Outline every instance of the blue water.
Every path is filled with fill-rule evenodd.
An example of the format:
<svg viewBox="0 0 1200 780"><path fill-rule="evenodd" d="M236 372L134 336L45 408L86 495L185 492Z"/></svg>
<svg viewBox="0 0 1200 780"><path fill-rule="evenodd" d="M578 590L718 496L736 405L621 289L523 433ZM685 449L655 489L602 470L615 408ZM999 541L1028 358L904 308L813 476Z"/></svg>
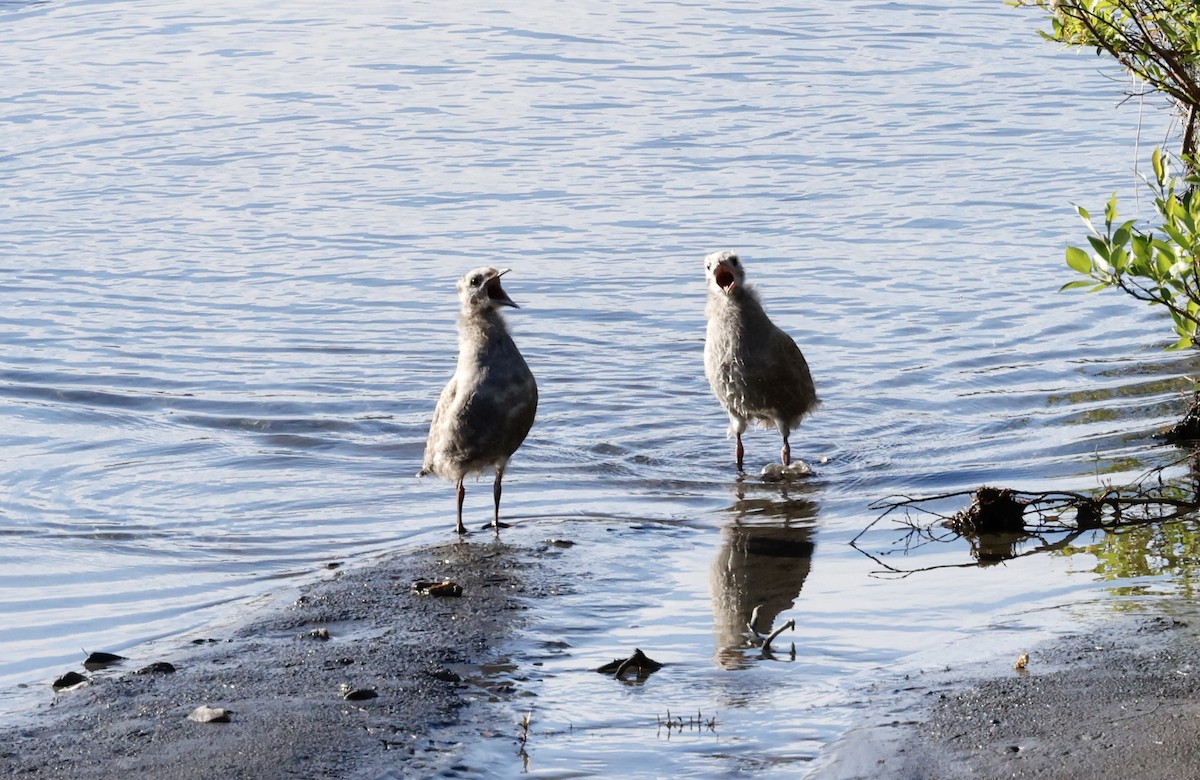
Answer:
<svg viewBox="0 0 1200 780"><path fill-rule="evenodd" d="M1179 413L1195 357L1161 352L1171 337L1161 315L1114 295L1061 294L1064 244L1083 240L1072 203L1098 207L1115 190L1134 211L1135 168L1168 130L1170 114L1154 100L1121 104L1128 84L1103 60L1040 41L1037 15L995 2L619 3L528 2L510 7L435 3L27 2L0 2L1 193L0 441L7 456L0 482L0 700L45 700L45 683L80 661L80 647L137 654L146 642L184 639L336 561L452 538L453 486L416 477L430 413L454 362L455 278L474 265L512 267L505 287L522 308L507 317L542 390L537 426L507 472L504 510L517 543L564 535L579 543L562 557L588 586L539 605L524 641L559 648L539 668L531 773L724 775L743 770L800 773L851 720L858 681L993 632L989 647L1013 645L1105 610L1112 601L1089 555L1037 556L1004 566L882 580L848 541L877 516L869 504L892 493L939 493L991 483L1082 488L1140 473L1174 456L1149 436ZM719 247L739 250L772 315L803 347L825 405L793 437L793 451L818 473L791 488L735 481L724 416L703 380L703 255ZM802 626L796 662L764 662L739 644L740 609L761 595ZM676 671L620 690L587 671L628 646L654 648ZM668 710L720 712L717 731L664 735L652 724ZM738 558L750 536L814 550L773 566ZM749 433L746 463L754 471L778 455L776 434ZM490 518L489 484L468 485L469 523ZM918 564L962 561L958 548L925 550ZM508 746L482 745L513 763Z"/></svg>

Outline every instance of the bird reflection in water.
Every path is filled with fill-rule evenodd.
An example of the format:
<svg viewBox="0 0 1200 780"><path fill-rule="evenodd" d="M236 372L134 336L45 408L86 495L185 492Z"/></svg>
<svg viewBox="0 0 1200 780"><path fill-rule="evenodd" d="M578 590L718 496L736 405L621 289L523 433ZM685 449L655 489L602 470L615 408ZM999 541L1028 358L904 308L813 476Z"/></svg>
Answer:
<svg viewBox="0 0 1200 780"><path fill-rule="evenodd" d="M743 668L753 660L743 652L753 646L750 620L755 617L754 630L760 634L769 634L782 614L792 608L809 573L814 549L812 530L818 507L814 502L789 495L789 487L770 487L771 495L746 498L744 484L738 484L738 500L730 509L735 518L722 529L722 540L709 572L718 663L725 668Z"/></svg>

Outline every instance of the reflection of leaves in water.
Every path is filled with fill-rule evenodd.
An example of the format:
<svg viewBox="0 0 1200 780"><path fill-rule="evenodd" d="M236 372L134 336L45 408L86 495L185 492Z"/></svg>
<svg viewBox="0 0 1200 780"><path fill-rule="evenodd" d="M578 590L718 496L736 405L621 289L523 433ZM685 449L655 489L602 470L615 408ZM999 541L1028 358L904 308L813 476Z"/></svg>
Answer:
<svg viewBox="0 0 1200 780"><path fill-rule="evenodd" d="M1136 578L1168 575L1180 596L1192 597L1197 594L1198 575L1200 571L1200 533L1190 525L1176 523L1157 526L1130 527L1104 535L1095 543L1081 548L1064 550L1065 556L1083 553L1095 556L1097 563L1093 570L1104 581L1128 580ZM1114 589L1119 595L1145 591L1141 586L1125 586Z"/></svg>

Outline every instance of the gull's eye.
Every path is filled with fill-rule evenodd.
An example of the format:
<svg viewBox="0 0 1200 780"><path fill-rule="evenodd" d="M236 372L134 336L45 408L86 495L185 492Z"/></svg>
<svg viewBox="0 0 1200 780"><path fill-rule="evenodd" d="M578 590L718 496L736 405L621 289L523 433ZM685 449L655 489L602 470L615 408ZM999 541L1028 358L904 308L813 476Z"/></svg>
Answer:
<svg viewBox="0 0 1200 780"><path fill-rule="evenodd" d="M739 263L738 258L734 256L730 258L730 263L735 267L737 267Z"/></svg>
<svg viewBox="0 0 1200 780"><path fill-rule="evenodd" d="M470 285L473 287L479 287L482 282L482 275L476 274L470 281Z"/></svg>

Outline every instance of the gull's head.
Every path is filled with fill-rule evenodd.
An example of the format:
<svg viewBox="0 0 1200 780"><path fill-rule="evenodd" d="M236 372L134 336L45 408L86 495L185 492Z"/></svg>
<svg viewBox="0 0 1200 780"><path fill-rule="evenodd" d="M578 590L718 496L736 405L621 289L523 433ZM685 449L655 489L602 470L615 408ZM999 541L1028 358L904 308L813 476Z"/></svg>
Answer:
<svg viewBox="0 0 1200 780"><path fill-rule="evenodd" d="M497 270L491 267L480 267L467 272L457 283L457 289L460 302L464 311L478 311L505 306L519 308L503 289L499 278L512 269Z"/></svg>
<svg viewBox="0 0 1200 780"><path fill-rule="evenodd" d="M730 251L724 250L709 254L704 258L706 283L709 291L730 295L736 290L745 286L745 273L737 255Z"/></svg>

